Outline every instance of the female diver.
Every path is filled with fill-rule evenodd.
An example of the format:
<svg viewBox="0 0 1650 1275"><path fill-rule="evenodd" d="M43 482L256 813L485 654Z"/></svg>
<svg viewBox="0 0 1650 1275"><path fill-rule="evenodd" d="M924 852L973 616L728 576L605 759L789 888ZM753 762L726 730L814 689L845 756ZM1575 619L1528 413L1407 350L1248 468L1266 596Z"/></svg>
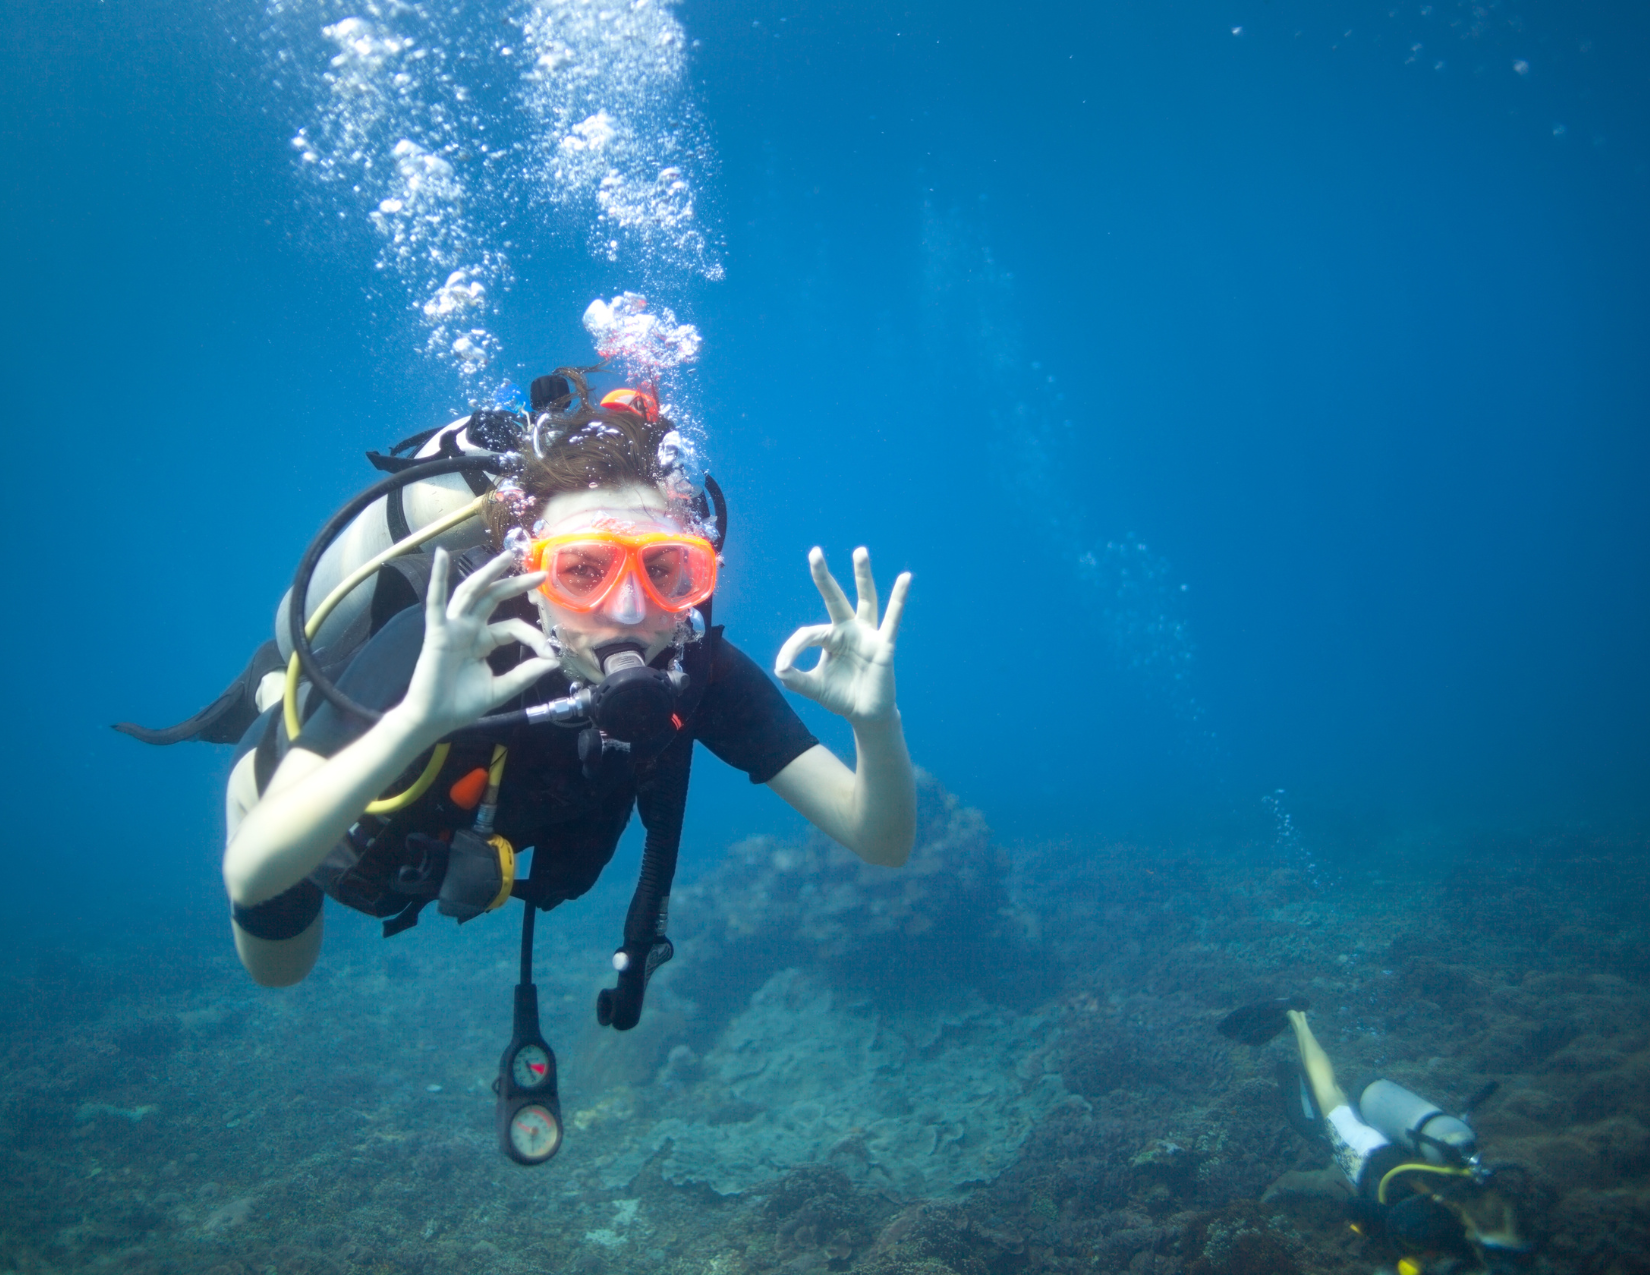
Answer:
<svg viewBox="0 0 1650 1275"><path fill-rule="evenodd" d="M488 520L495 550L513 523L533 530L524 558L517 542L456 582L445 550L435 551L426 598L386 621L337 679L338 690L383 713L373 725L322 703L260 787L256 749L237 763L228 785L228 840L223 865L238 955L253 978L265 986L294 985L313 969L322 943L322 891L381 916L433 891L432 861L454 879L461 835L480 805L507 850L533 849L530 876L505 878L499 897L468 907L442 910L463 919L515 897L545 909L586 892L606 865L637 801L673 756L683 793L694 739L775 792L818 828L871 863L897 867L908 857L915 835L915 780L895 702L894 650L911 577L899 575L881 617L868 551L853 554L859 604L851 606L816 547L809 564L830 621L800 628L782 645L774 671L780 682L850 721L858 752L852 772L811 735L768 678L715 629L697 637L688 622L716 585L717 555L660 456L670 428L646 394L609 395L630 407L592 407L579 372L560 369L580 390L579 405L556 421L558 438L541 457L527 447L516 479L527 505L494 501ZM665 669L688 648L698 650L701 685L690 687L660 741L637 742L633 755L592 732L521 723L487 736L459 732L502 705L531 706L601 685L619 664ZM407 809L387 817L367 813L370 804L449 735L452 748L432 786ZM822 650L816 668L801 670L796 660L811 646Z"/></svg>

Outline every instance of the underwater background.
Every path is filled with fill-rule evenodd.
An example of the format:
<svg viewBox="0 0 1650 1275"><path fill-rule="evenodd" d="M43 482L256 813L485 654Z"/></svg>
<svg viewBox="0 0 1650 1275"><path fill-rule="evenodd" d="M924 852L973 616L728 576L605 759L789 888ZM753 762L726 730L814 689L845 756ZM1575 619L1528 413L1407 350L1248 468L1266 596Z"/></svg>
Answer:
<svg viewBox="0 0 1650 1275"><path fill-rule="evenodd" d="M1373 1271L1384 1261L1315 1196L1272 1186L1327 1159L1277 1115L1269 1054L1221 1041L1212 1023L1245 998L1302 991L1337 1066L1383 1070L1449 1108L1493 1078L1502 1089L1478 1114L1484 1144L1531 1169L1526 1207L1545 1270L1650 1270L1650 965L1645 961L1650 715L1650 13L1630 3L1307 0L938 4L11 0L0 17L11 585L4 629L12 832L0 907L0 1271L751 1271ZM916 573L898 658L904 729L924 776L918 853L900 874L863 869L740 775L700 758L672 914L679 953L629 1037L597 1032L591 1011L635 876L635 827L598 890L540 924L546 1032L561 1053L569 1145L549 1168L517 1171L493 1150L489 1083L507 1033L515 925L430 923L392 940L335 908L320 969L299 989L259 991L233 959L220 876L227 747L144 748L108 724L181 720L240 672L316 528L375 474L362 457L595 351L580 316L629 290L703 339L664 385L732 505L717 619L760 663L821 610L804 555L869 545L881 582ZM791 697L825 743L852 749L843 725Z"/></svg>

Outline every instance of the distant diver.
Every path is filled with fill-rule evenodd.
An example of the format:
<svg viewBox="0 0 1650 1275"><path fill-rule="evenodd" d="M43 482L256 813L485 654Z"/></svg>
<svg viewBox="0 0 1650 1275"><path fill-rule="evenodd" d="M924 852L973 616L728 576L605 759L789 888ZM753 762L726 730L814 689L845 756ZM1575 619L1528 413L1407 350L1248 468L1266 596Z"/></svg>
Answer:
<svg viewBox="0 0 1650 1275"><path fill-rule="evenodd" d="M1307 1000L1297 995L1246 1006L1227 1015L1216 1027L1225 1036L1246 1045L1264 1045L1288 1027L1293 1029L1299 1059L1279 1071L1288 1122L1305 1137L1326 1142L1350 1190L1354 1228L1392 1245L1398 1253L1397 1275L1501 1275L1527 1266L1530 1247L1521 1236L1511 1203L1494 1187L1498 1175L1523 1169L1515 1165L1487 1165L1478 1151L1476 1135L1465 1117L1497 1088L1493 1083L1480 1089L1461 1115L1453 1115L1387 1078L1371 1078L1356 1086L1351 1097L1338 1085L1333 1066L1306 1023Z"/></svg>
<svg viewBox="0 0 1650 1275"><path fill-rule="evenodd" d="M851 605L816 547L808 560L830 622L800 627L782 646L773 672L784 685L850 721L858 753L852 772L810 733L767 676L710 622L728 516L721 490L707 474L699 488L687 476L681 438L660 412L655 387L618 389L595 402L583 368L562 368L533 382L529 411L483 410L368 457L390 475L348 502L311 543L277 618L277 634L212 706L168 730L116 727L147 742L239 742L227 793L228 837L223 866L239 959L260 985L290 986L310 973L322 945L322 894L383 920L386 937L411 927L428 903L462 923L519 898L525 905L513 1037L501 1060L495 1125L502 1152L520 1164L547 1162L563 1139L554 1054L540 1032L531 964L534 915L587 893L611 858L635 806L647 831L641 873L613 962L618 985L599 994L598 1021L624 1031L638 1023L648 979L674 952L665 932L695 740L776 793L822 831L872 864L902 865L916 837L915 780L895 702L894 645L911 578L898 576L882 615L867 550L854 552L858 605ZM807 648L821 648L816 668L796 666Z"/></svg>

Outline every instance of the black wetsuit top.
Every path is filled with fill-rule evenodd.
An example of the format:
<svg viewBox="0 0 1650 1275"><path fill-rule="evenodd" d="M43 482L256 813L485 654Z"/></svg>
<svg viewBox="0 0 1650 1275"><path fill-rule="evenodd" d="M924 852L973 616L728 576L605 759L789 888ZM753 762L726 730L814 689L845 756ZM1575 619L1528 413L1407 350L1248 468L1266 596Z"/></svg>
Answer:
<svg viewBox="0 0 1650 1275"><path fill-rule="evenodd" d="M351 834L357 851L364 831L382 844L398 845L415 832L435 836L473 823L474 813L454 805L448 791L456 780L488 762L495 742L510 749L494 827L519 850L534 849L530 874L515 892L545 907L586 893L611 858L636 802L636 775L629 756L609 753L594 778L586 778L577 750L579 731L548 724L515 727L496 736L460 735L434 784L416 803L373 828L370 816ZM746 772L753 783L764 783L817 742L763 670L725 639L717 639L708 685L670 748L690 748L695 738L726 763ZM424 640L423 608L411 607L392 617L353 659L336 684L365 707L389 708L403 697ZM339 859L337 851L310 879L259 905L234 909L237 923L260 938L288 938L302 931L319 910L322 889L374 915L387 915L403 901L364 901L339 886ZM324 702L302 729L295 746L330 757L365 732L367 724ZM568 678L556 671L539 680L519 702L538 703L569 693ZM403 788L425 764L422 756L393 788ZM654 662L662 666L671 657L668 650Z"/></svg>

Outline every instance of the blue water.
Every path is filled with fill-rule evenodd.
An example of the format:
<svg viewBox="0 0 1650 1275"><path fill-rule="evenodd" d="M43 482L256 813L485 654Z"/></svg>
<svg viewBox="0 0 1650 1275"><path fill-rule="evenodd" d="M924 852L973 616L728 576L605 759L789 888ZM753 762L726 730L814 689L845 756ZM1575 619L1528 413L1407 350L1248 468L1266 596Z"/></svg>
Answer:
<svg viewBox="0 0 1650 1275"><path fill-rule="evenodd" d="M587 210L523 197L468 228L481 249L511 248L512 282L492 290L487 320L500 352L481 379L428 354L412 296L374 263L382 246L359 200L313 181L290 142L318 105L271 57L325 55L314 30L347 10L293 5L283 25L247 6L164 7L22 0L6 7L3 69L10 571L5 645L13 848L4 916L13 927L75 930L130 923L134 905L219 926L222 750L140 748L106 723L175 721L211 698L261 639L302 545L334 507L371 477L360 453L441 422L494 388L591 355L578 319L589 300L636 287L700 326L705 352L685 383L734 514L719 620L760 660L820 611L803 560L817 542L839 567L865 542L885 583L901 568L917 573L898 669L912 754L1010 841L1270 844L1279 788L1302 837L1330 853L1364 852L1403 835L1477 829L1643 831L1647 807L1647 322L1646 17L1635 5L1191 2L1168 5L685 3L686 71L652 120L667 132L686 119L705 258L592 250ZM702 866L738 835L793 826L777 801L708 763L697 771L689 859ZM498 71L488 96L503 143L541 142ZM476 3L455 6L449 28L481 30L501 13ZM828 743L850 746L840 724L803 709Z"/></svg>
<svg viewBox="0 0 1650 1275"><path fill-rule="evenodd" d="M1555 1273L1642 1271L1650 1248L1648 936L1650 775L1650 15L1624 0L1099 0L516 2L11 0L0 8L0 218L7 411L4 790L10 830L0 900L0 1270L279 1272L903 1270L1069 1270L1358 1273L1392 1260L1313 1202L1257 1203L1279 1176L1328 1161L1277 1121L1270 1069L1289 1049L1231 1044L1213 1024L1248 999L1309 993L1313 1026L1345 1077L1381 1069L1455 1112L1490 1078L1502 1088L1480 1111L1485 1153L1531 1170L1519 1204ZM594 355L585 307L630 289L699 330L703 349L663 384L733 509L716 618L761 663L823 610L805 563L817 543L840 573L865 543L883 584L916 573L897 661L903 723L924 781L920 844L903 874L860 868L772 796L700 754L671 919L678 957L655 979L639 1031L601 1032L591 1014L635 874L636 829L596 891L539 923L537 982L561 1068L568 1146L550 1169L511 1171L493 1148L492 1079L508 1027L513 917L380 939L375 923L332 906L315 975L281 993L254 988L232 956L220 870L227 748L140 746L111 722L173 723L211 700L265 638L301 551L333 510L376 476L362 457ZM792 698L822 740L851 756L844 724Z"/></svg>

